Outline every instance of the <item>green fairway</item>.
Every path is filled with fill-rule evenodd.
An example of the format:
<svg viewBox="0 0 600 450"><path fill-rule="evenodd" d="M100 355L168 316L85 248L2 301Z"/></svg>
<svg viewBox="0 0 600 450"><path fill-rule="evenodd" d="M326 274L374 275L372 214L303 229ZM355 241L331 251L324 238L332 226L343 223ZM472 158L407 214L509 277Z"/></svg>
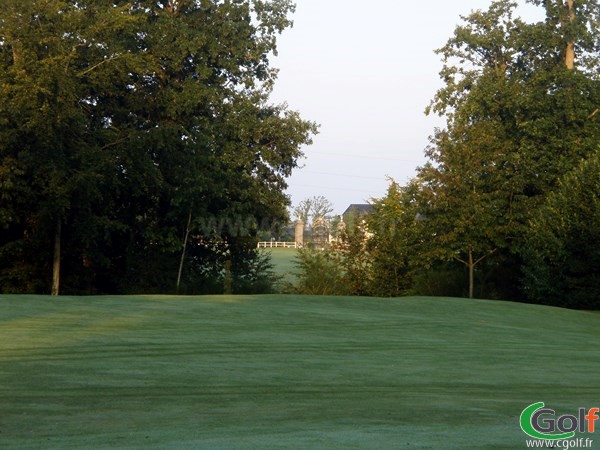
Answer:
<svg viewBox="0 0 600 450"><path fill-rule="evenodd" d="M0 296L0 448L205 448L209 449L400 448L466 449L525 448L525 436L518 426L519 413L527 406L538 401L562 414L576 414L579 407L600 407L600 314L504 302L435 298L374 299L285 296L143 297L70 297Z"/></svg>

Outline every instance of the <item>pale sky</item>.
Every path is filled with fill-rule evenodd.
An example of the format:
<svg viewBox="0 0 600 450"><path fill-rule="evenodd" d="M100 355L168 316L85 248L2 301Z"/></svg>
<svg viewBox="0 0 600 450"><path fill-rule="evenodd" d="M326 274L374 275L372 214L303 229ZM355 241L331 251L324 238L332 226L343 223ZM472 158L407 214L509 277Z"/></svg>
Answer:
<svg viewBox="0 0 600 450"><path fill-rule="evenodd" d="M280 70L272 97L274 103L286 101L291 109L299 111L304 118L322 125L313 145L305 148L306 158L288 181L293 205L308 197L323 195L333 203L336 213L342 213L350 203L364 203L373 197L384 196L388 183L385 176L390 176L403 184L414 175L415 168L425 162L423 152L435 127L443 126L444 121L436 116L425 116L424 110L441 84L438 74L442 67L441 58L433 52L451 37L461 15L466 15L473 9L487 9L492 0L436 0L414 1L390 0L296 0L297 10L293 17L294 27L285 31L278 41L279 56L272 59L272 64ZM524 4L518 11L525 17L541 19L544 15L539 8Z"/></svg>

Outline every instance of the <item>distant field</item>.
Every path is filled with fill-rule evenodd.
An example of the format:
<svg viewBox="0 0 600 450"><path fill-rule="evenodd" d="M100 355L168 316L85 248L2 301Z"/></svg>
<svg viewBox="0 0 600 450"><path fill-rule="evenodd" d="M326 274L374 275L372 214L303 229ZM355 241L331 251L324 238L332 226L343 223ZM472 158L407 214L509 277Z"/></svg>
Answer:
<svg viewBox="0 0 600 450"><path fill-rule="evenodd" d="M282 248L266 249L264 251L271 254L272 261L275 267L276 274L283 277L281 284L285 284L287 282L295 282L296 278L294 274L296 270L294 263L294 260L297 250L292 248L286 249Z"/></svg>
<svg viewBox="0 0 600 450"><path fill-rule="evenodd" d="M0 448L157 448L256 449L355 448L510 449L525 448L525 436L519 429L518 416L527 405L541 401L561 414L577 414L577 408L600 406L599 372L600 315L524 304L445 298L368 299L289 296L241 296L173 297L161 296L52 298L32 296L0 296Z"/></svg>

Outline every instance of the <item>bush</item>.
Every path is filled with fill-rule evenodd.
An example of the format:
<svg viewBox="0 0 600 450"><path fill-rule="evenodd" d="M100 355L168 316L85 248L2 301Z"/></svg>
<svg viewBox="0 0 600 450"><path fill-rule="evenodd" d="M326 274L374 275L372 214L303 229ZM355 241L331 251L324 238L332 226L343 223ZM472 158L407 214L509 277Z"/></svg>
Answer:
<svg viewBox="0 0 600 450"><path fill-rule="evenodd" d="M231 268L231 272L232 294L267 294L276 292L274 287L280 277L275 274L273 265L270 253L260 252L255 247L245 250L244 255L238 255L238 258L232 261Z"/></svg>
<svg viewBox="0 0 600 450"><path fill-rule="evenodd" d="M297 276L298 280L296 284L290 287L290 291L295 293L309 295L349 295L350 293L344 282L344 272L339 262L332 252L304 248L299 250L295 260L295 264L297 268Z"/></svg>

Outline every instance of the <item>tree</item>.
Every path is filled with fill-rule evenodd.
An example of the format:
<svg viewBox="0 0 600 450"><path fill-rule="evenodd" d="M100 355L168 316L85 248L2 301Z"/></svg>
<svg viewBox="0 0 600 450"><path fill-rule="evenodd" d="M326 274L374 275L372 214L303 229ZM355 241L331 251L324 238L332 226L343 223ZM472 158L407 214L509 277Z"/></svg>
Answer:
<svg viewBox="0 0 600 450"><path fill-rule="evenodd" d="M372 292L377 296L394 297L404 295L410 292L413 285L413 277L415 268L421 265L421 232L422 218L418 214L415 196L419 190L415 180L403 187L391 179L386 196L372 201L373 208L366 218L367 225L370 235L367 241L371 263Z"/></svg>
<svg viewBox="0 0 600 450"><path fill-rule="evenodd" d="M597 39L598 24L600 15L600 7L597 2L586 0L527 0L532 4L545 7L546 19L544 26L546 33L538 33L543 30L538 26L536 35L530 43L536 45L541 37L545 40L552 39L554 44L547 56L552 55L555 63L558 59L569 70L573 70L578 66L578 70L593 71L597 64L593 62L597 57L600 44Z"/></svg>
<svg viewBox="0 0 600 450"><path fill-rule="evenodd" d="M421 168L419 173L421 214L427 218L427 224L431 230L425 241L424 254L430 261L441 260L455 260L465 265L468 271L468 297L473 298L475 282L475 268L488 257L509 244L511 234L516 228L511 213L513 206L513 198L502 189L507 184L500 182L501 175L493 161L506 150L502 146L503 141L495 140L495 133L486 126L472 126L468 132L468 138L440 132L436 137L436 146L428 150L428 155L437 165L430 163Z"/></svg>
<svg viewBox="0 0 600 450"><path fill-rule="evenodd" d="M511 15L515 4L507 1L496 1L485 11L472 12L444 47L437 51L443 55L445 64L440 74L447 85L439 90L427 111L447 116L447 129L436 131L427 153L431 162L419 170L419 179L422 186L421 207L431 229L427 253L431 260L455 259L467 266L469 275L469 296L473 296L475 268L493 254L516 263L531 214L556 185L558 179L594 150L599 137L597 124L592 120L600 94L597 77L592 71L591 57L598 48L591 35L597 34L597 5L587 1L567 5L566 13L556 19L554 2L544 2L548 17L547 22L528 24ZM579 48L580 64L568 69L567 48Z"/></svg>
<svg viewBox="0 0 600 450"><path fill-rule="evenodd" d="M343 272L343 284L350 295L367 296L373 294L373 262L369 242L371 235L366 220L360 216L357 210L349 216L344 217L343 223L340 227L338 238L331 251L334 260L336 261Z"/></svg>
<svg viewBox="0 0 600 450"><path fill-rule="evenodd" d="M297 220L302 220L305 224L316 223L325 218L333 211L333 205L325 196L314 196L303 200L294 208L294 213Z"/></svg>
<svg viewBox="0 0 600 450"><path fill-rule="evenodd" d="M310 224L309 223L312 206L312 198L308 198L299 202L299 203L294 209L294 213L296 220L301 221L306 225Z"/></svg>
<svg viewBox="0 0 600 450"><path fill-rule="evenodd" d="M126 52L123 47L133 35L137 17L124 15L122 8L108 8L106 4L71 3L35 0L30 2L8 1L0 12L1 116L0 148L3 179L3 196L7 199L3 225L2 268L2 276L8 288L22 286L27 290L40 290L35 279L46 280L45 267L51 266L51 293L57 295L61 284L61 261L67 254L86 266L91 255L90 243L103 241L102 234L112 227L108 214L111 202L105 195L108 186L114 186L114 144L120 137L104 118L95 115L97 103L91 93L111 83L113 76L123 76L138 65L137 56ZM110 52L100 44L109 35L121 35L121 45L112 47ZM16 267L24 268L25 280L20 276Z"/></svg>
<svg viewBox="0 0 600 450"><path fill-rule="evenodd" d="M449 129L436 132L426 153L431 161L420 169L418 178L421 185L421 214L426 218L432 231L426 242L425 253L431 260L457 260L468 268L468 297L473 298L476 266L508 243L516 225L512 213L516 197L511 192L519 191L521 179L512 166L513 143L507 137L507 117L515 98L515 87L509 77L512 49L512 36L523 23L512 18L513 3L495 1L487 12L476 11L464 19L468 24L457 28L455 35L439 52L444 55L444 61L451 61L456 58L472 63L457 66L446 64L441 74L447 81L447 86L438 92L431 106L434 111L447 114Z"/></svg>
<svg viewBox="0 0 600 450"><path fill-rule="evenodd" d="M328 199L323 196L316 196L311 199L311 205L310 216L311 214L313 224L326 218L333 210L333 205Z"/></svg>
<svg viewBox="0 0 600 450"><path fill-rule="evenodd" d="M563 177L557 190L549 194L529 223L530 229L525 250L525 270L524 285L529 298L535 302L584 309L600 309L600 188L598 182L600 178L600 150Z"/></svg>
<svg viewBox="0 0 600 450"><path fill-rule="evenodd" d="M0 276L9 290L22 285L25 291L43 292L47 287L34 280L48 280L48 261L54 259L55 276L62 261L61 282L67 292L119 291L147 287L153 291L171 289L184 278L188 243L217 235L235 245L237 233L253 236L260 221L283 219L286 214L285 181L302 155L300 146L308 143L317 127L283 105L268 104L276 74L267 57L276 50L276 36L291 24L287 16L294 8L288 0L227 2L174 0L153 2L96 1L64 2L58 0L23 2L12 0L0 12L0 118L2 125L0 137L2 197L8 200L0 209L3 236L0 252ZM207 218L250 225L203 229ZM54 277L52 292L58 292L58 276Z"/></svg>
<svg viewBox="0 0 600 450"><path fill-rule="evenodd" d="M275 35L291 24L285 16L294 9L289 1L274 2L206 3L181 2L175 7L155 7L147 31L146 44L162 70L143 95L141 115L145 114L148 100L152 102L152 114L142 137L148 145L157 147L151 155L153 165L157 159L164 190L154 208L155 216L147 216L151 221L147 229L153 232L143 240L154 242L163 241L162 248L168 253L180 251L178 275L185 261L186 235L210 239L216 235L230 242L241 242L227 237L256 233L257 223L281 221L286 215L285 181L301 155L300 146L308 142L316 127L281 105L268 105L268 98L277 73L269 67L267 55L276 50ZM203 223L208 217L226 225L214 230L204 230ZM163 43L165 35L171 38Z"/></svg>

